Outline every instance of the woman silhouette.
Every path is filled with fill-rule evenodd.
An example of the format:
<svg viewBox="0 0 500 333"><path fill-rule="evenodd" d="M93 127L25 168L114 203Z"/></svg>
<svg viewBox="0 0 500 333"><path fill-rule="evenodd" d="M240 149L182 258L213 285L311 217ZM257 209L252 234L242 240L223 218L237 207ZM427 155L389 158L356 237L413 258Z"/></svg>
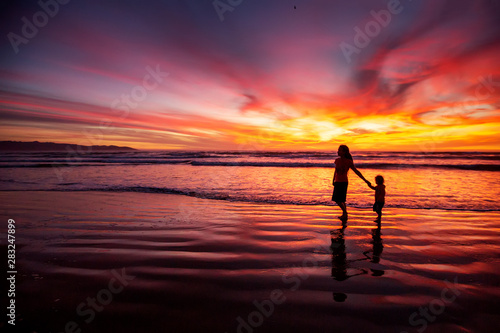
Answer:
<svg viewBox="0 0 500 333"><path fill-rule="evenodd" d="M349 151L349 148L345 145L340 145L338 149L338 156L340 157L335 160L335 170L333 179L333 183L334 189L332 197L332 201L336 202L342 210L343 214L338 218L346 222L348 217L346 207L346 198L348 183L348 177L347 175L350 168L363 180L369 185L371 185L371 183L365 179L363 175L358 171L354 165L352 156Z"/></svg>

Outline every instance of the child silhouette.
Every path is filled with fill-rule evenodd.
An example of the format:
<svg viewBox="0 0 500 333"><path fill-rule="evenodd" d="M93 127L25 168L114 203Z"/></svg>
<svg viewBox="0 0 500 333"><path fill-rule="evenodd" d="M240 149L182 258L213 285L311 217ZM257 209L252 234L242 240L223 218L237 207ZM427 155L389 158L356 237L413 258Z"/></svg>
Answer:
<svg viewBox="0 0 500 333"><path fill-rule="evenodd" d="M377 175L375 178L375 183L376 181L377 186L372 186L370 182L368 182L368 186L372 189L375 190L375 202L373 206L373 211L377 213L378 216L375 222L380 222L381 220L382 213L382 209L385 203L385 190L384 179L381 175Z"/></svg>

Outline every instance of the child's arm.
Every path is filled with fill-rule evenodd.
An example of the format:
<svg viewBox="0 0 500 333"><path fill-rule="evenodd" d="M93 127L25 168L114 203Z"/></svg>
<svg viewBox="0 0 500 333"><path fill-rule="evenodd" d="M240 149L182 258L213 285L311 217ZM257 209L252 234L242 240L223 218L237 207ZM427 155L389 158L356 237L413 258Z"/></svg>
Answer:
<svg viewBox="0 0 500 333"><path fill-rule="evenodd" d="M367 182L367 184L372 190L376 190L376 187L372 186L370 182Z"/></svg>

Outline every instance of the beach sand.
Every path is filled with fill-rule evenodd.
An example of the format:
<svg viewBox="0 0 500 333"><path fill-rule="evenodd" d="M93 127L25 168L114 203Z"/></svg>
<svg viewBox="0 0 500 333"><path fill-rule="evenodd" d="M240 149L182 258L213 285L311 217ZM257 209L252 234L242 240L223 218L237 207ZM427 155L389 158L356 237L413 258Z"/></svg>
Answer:
<svg viewBox="0 0 500 333"><path fill-rule="evenodd" d="M0 193L2 204L2 233L6 232L7 219L14 219L16 224L16 295L17 329L28 332L149 332L415 332L425 328L425 332L495 332L500 323L500 278L500 212L488 212L400 209L385 208L380 229L374 221L375 213L368 209L349 209L349 220L345 228L336 217L340 214L338 207L261 204L212 200L176 195L140 193L5 191ZM2 325L7 326L6 319L3 315ZM4 237L2 247L8 246Z"/></svg>

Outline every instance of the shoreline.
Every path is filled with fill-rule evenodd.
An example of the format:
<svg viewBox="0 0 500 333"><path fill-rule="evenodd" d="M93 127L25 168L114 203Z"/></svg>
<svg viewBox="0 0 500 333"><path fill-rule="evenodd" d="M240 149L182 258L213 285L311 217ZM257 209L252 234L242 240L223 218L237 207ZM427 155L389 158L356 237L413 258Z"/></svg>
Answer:
<svg viewBox="0 0 500 333"><path fill-rule="evenodd" d="M43 189L39 190L35 189L25 190L10 189L4 190L0 190L0 192L19 192L23 193L36 192L43 192L52 193L56 192L67 193L106 193L125 194L127 193L140 195L141 194L166 195L182 196L182 197L230 203L238 203L253 204L257 205L282 206L319 207L338 207L338 205L332 202L331 204L317 203L286 202L277 200L274 202L264 199L260 201L256 200L253 201L249 200L220 198L208 195L191 195L187 193L174 193L182 191L178 190L174 190L170 193L168 189L164 192L158 192L151 190L140 190L134 191L130 190L108 189L105 188L101 189L94 189L90 190L86 189L49 189L51 190ZM500 209L468 209L464 208L460 209L446 208L439 208L433 207L429 208L423 207L396 207L392 206L386 202L383 211L389 210L408 210L412 211L417 210L430 211L434 210L448 212L454 212L495 213L495 212L500 214ZM363 211L368 210L372 213L372 206L361 207L356 205L350 206L348 204L347 208L350 209ZM163 188L156 188L161 190Z"/></svg>

